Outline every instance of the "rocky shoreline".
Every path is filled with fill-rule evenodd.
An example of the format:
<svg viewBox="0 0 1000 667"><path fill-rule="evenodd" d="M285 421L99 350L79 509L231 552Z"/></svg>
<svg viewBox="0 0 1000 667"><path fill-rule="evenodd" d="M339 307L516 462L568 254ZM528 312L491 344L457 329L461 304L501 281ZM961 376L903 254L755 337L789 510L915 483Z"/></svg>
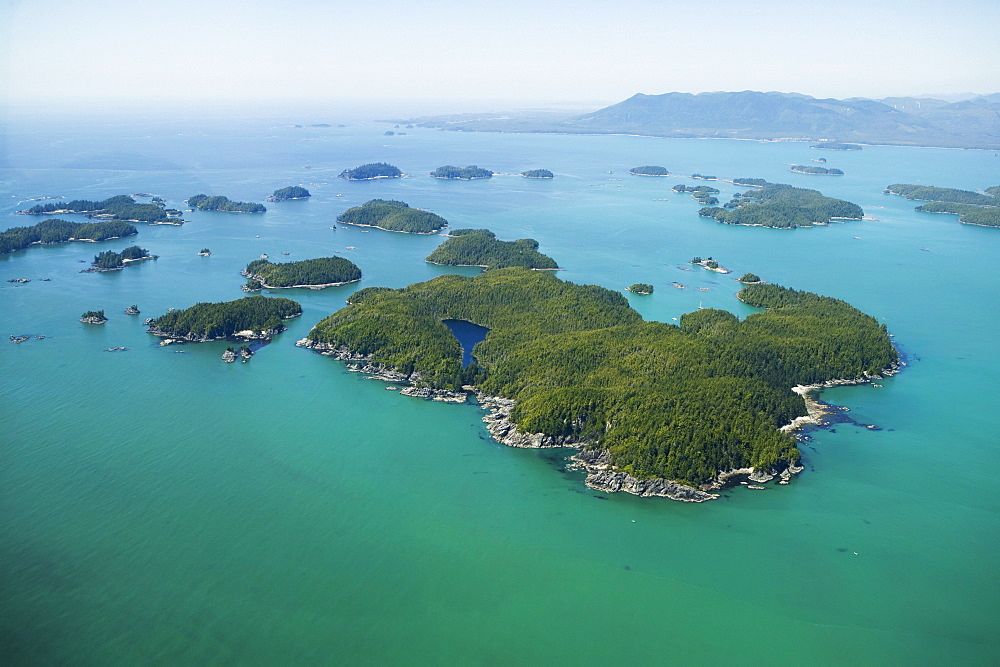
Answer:
<svg viewBox="0 0 1000 667"><path fill-rule="evenodd" d="M301 288L319 290L331 287L341 286L355 282L359 282L361 278L349 281L320 284L297 285L283 286L273 286L266 284L261 276L249 273L244 269L240 274L250 280L255 280L260 283L262 289L288 289ZM243 292L259 291L260 290L249 289L244 285Z"/></svg>
<svg viewBox="0 0 1000 667"><path fill-rule="evenodd" d="M586 471L585 485L592 489L605 492L624 492L643 497L663 497L682 502L702 502L719 498L715 492L737 483L755 482L754 489L768 488L759 485L777 479L778 485L788 485L793 476L803 471L805 467L786 461L767 471L748 467L719 472L714 480L697 488L662 478L641 479L616 469L611 463L609 450L594 447L592 442L570 436L554 436L541 433L525 433L519 429L510 416L516 402L511 399L483 394L471 386L464 386L462 392L416 387L422 378L416 373L406 375L371 362L372 356L353 353L345 346L337 347L305 338L296 342L297 346L306 348L348 363L349 370L364 373L374 379L412 385L401 390L401 394L433 400L465 403L467 392L475 392L478 403L487 413L481 418L492 438L505 446L534 449L551 448L574 448L580 450L570 457L569 468ZM814 399L810 393L825 388L864 384L898 373L900 364L883 370L880 374L865 374L859 378L833 380L819 384L797 386L791 390L803 397L808 414L797 418L779 429L784 432L792 432L808 425L822 425L834 409Z"/></svg>

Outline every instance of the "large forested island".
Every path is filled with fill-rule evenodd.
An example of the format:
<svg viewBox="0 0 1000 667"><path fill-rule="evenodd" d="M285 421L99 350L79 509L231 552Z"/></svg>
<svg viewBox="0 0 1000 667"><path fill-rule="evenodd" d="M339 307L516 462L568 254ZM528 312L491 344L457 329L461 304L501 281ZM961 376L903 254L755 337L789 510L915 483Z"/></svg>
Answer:
<svg viewBox="0 0 1000 667"><path fill-rule="evenodd" d="M646 166L641 166L635 167L629 170L630 174L642 176L665 176L669 175L669 171L665 168L661 166L648 165Z"/></svg>
<svg viewBox="0 0 1000 667"><path fill-rule="evenodd" d="M491 170L472 165L464 167L458 167L451 165L446 165L433 170L430 174L433 178L466 180L483 179L491 178L494 174Z"/></svg>
<svg viewBox="0 0 1000 667"><path fill-rule="evenodd" d="M351 304L318 323L301 344L339 359L364 361L368 367L394 372L419 386L454 391L468 384L477 386L482 404L492 410L486 420L495 439L515 447L578 446L590 487L697 501L715 497L708 492L738 473L759 480L790 477L800 459L794 437L781 428L808 413L803 398L791 389L840 380L864 382L894 368L898 359L884 326L843 301L771 285L747 285L738 295L744 302L767 309L741 320L727 311L704 309L683 315L679 326L642 320L621 294L596 286L567 283L550 273L508 268L488 271L475 277L448 275L397 290L371 289L354 295ZM490 329L488 336L474 348L476 361L463 369L461 346L443 323L444 319L462 319Z"/></svg>
<svg viewBox="0 0 1000 667"><path fill-rule="evenodd" d="M136 228L127 222L119 221L105 221L93 223L70 222L62 219L49 219L31 226L10 228L0 234L0 254L5 254L32 246L75 241L95 242L119 238L137 234Z"/></svg>
<svg viewBox="0 0 1000 667"><path fill-rule="evenodd" d="M453 266L478 266L488 269L516 266L531 269L557 269L559 265L551 258L537 251L538 243L535 239L520 239L513 241L500 241L494 233L486 229L462 229L452 231L449 238L431 253L426 259L430 263Z"/></svg>
<svg viewBox="0 0 1000 667"><path fill-rule="evenodd" d="M521 176L526 178L549 179L555 178L553 172L547 169L536 169L530 170L521 173Z"/></svg>
<svg viewBox="0 0 1000 667"><path fill-rule="evenodd" d="M781 228L809 227L819 224L826 224L835 219L861 219L865 213L858 205L844 200L827 197L815 190L792 187L788 184L768 184L736 196L722 208L716 207L707 207L700 210L699 215L712 218L722 223Z"/></svg>
<svg viewBox="0 0 1000 667"><path fill-rule="evenodd" d="M210 196L203 194L200 194L187 198L188 205L199 210L244 213L262 213L266 212L266 207L259 203L231 201L228 197L219 195L214 196Z"/></svg>
<svg viewBox="0 0 1000 667"><path fill-rule="evenodd" d="M299 316L302 312L300 304L290 299L255 295L227 302L213 303L203 302L182 310L168 312L153 320L147 332L153 335L192 342L202 342L230 338L246 340L265 340L285 330L282 320Z"/></svg>
<svg viewBox="0 0 1000 667"><path fill-rule="evenodd" d="M449 221L438 215L430 212L412 208L404 201L373 199L359 206L348 209L337 218L338 222L354 225L374 227L389 231L423 234L431 234L447 226Z"/></svg>
<svg viewBox="0 0 1000 667"><path fill-rule="evenodd" d="M923 212L957 214L961 223L993 227L1000 227L1000 186L993 186L985 189L983 194L966 190L909 184L893 184L886 187L885 193L903 196L907 199L929 202L919 206L915 210Z"/></svg>
<svg viewBox="0 0 1000 667"><path fill-rule="evenodd" d="M311 197L311 193L306 188L299 186L288 186L288 187L277 189L271 195L267 197L267 201L272 202L279 202L291 199L302 199Z"/></svg>
<svg viewBox="0 0 1000 667"><path fill-rule="evenodd" d="M316 289L341 285L361 280L362 274L358 266L346 258L340 257L325 257L285 263L273 263L265 259L258 259L249 263L241 274L267 289L302 287Z"/></svg>
<svg viewBox="0 0 1000 667"><path fill-rule="evenodd" d="M402 172L396 167L387 163L382 162L365 164L352 169L344 170L338 177L348 180L369 180L381 178L398 178L402 177Z"/></svg>
<svg viewBox="0 0 1000 667"><path fill-rule="evenodd" d="M162 199L154 199L155 203L143 204L137 202L130 195L117 195L101 201L83 200L74 200L62 203L39 204L18 212L25 215L42 215L76 213L84 214L88 217L157 224L173 224L178 225L184 222L180 217L180 212L173 209L167 209Z"/></svg>

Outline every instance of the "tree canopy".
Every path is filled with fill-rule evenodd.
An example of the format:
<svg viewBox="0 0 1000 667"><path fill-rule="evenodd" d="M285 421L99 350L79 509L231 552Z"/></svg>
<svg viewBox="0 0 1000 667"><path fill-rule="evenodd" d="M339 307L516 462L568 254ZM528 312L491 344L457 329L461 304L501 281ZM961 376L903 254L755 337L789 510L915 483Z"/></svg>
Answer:
<svg viewBox="0 0 1000 667"><path fill-rule="evenodd" d="M299 186L289 186L275 190L270 196L266 199L271 202L279 202L291 199L296 199L307 198L312 196L306 188Z"/></svg>
<svg viewBox="0 0 1000 667"><path fill-rule="evenodd" d="M88 223L72 222L56 218L43 221L31 226L12 228L0 233L0 255L29 247L35 244L41 245L73 241L103 241L137 234L136 228L131 224L121 221L107 221Z"/></svg>
<svg viewBox="0 0 1000 667"><path fill-rule="evenodd" d="M198 194L187 199L187 203L194 208L205 211L214 211L248 213L262 213L266 212L266 207L262 204L250 202L241 202L233 201L224 196L209 196L202 194Z"/></svg>
<svg viewBox="0 0 1000 667"><path fill-rule="evenodd" d="M535 169L522 172L521 175L527 178L538 178L549 179L554 178L554 173L547 169Z"/></svg>
<svg viewBox="0 0 1000 667"><path fill-rule="evenodd" d="M151 204L139 204L130 195L117 195L101 201L81 200L73 200L63 203L52 203L36 205L22 211L19 213L30 215L43 215L57 213L81 213L91 217L101 217L118 220L153 223L160 222L169 222L177 224L184 222L178 216L172 215L171 210L165 209L165 204L161 198L155 198Z"/></svg>
<svg viewBox="0 0 1000 667"><path fill-rule="evenodd" d="M436 169L430 173L431 177L446 179L452 179L467 180L492 178L493 174L492 170L481 168L475 165L471 165L464 167L458 167L451 165L446 165Z"/></svg>
<svg viewBox="0 0 1000 667"><path fill-rule="evenodd" d="M520 239L513 241L499 241L493 232L485 229L463 229L451 231L450 237L427 257L426 261L437 264L456 266L480 266L490 269L514 266L535 269L554 269L559 267L552 258L538 252L538 242L533 239Z"/></svg>
<svg viewBox="0 0 1000 667"><path fill-rule="evenodd" d="M266 287L283 287L339 284L359 281L362 276L361 270L351 261L342 257L325 257L285 263L273 263L266 259L258 259L250 262L242 274L257 281Z"/></svg>
<svg viewBox="0 0 1000 667"><path fill-rule="evenodd" d="M448 221L437 214L409 207L405 202L393 200L373 199L357 207L352 207L337 217L337 222L362 226L370 226L386 230L422 234L430 234L447 226Z"/></svg>
<svg viewBox="0 0 1000 667"><path fill-rule="evenodd" d="M170 311L156 318L148 331L155 334L200 341L222 339L243 331L262 332L269 335L286 329L281 320L301 315L301 305L289 299L256 295L231 301L215 303L203 302L182 310Z"/></svg>
<svg viewBox="0 0 1000 667"><path fill-rule="evenodd" d="M669 171L665 168L661 166L648 165L644 166L635 167L629 170L629 173L634 175L649 176L665 176L669 175Z"/></svg>
<svg viewBox="0 0 1000 667"><path fill-rule="evenodd" d="M348 180L367 180L379 178L398 178L402 177L402 172L396 167L387 163L382 162L365 164L352 169L344 170L338 177Z"/></svg>
<svg viewBox="0 0 1000 667"><path fill-rule="evenodd" d="M842 301L771 285L748 285L739 298L765 310L741 320L726 311L705 308L682 316L680 326L643 321L620 294L600 287L563 282L551 273L506 267L471 277L446 275L399 290L373 290L317 324L309 334L309 340L341 348L412 376L420 385L453 390L472 380L484 393L517 401L511 417L523 432L572 437L609 452L613 465L637 477L660 477L693 484L705 483L724 470L751 466L765 470L800 458L794 439L777 428L806 413L802 398L790 391L793 386L878 373L898 361L884 326ZM463 319L491 330L474 351L479 365L462 370L460 346L441 320Z"/></svg>
<svg viewBox="0 0 1000 667"><path fill-rule="evenodd" d="M744 193L725 206L729 209L712 207L700 209L699 216L715 218L718 222L779 228L810 227L817 223L829 223L833 218L860 219L864 214L860 206L844 200L827 197L815 190L793 187L789 185L768 183L762 187Z"/></svg>

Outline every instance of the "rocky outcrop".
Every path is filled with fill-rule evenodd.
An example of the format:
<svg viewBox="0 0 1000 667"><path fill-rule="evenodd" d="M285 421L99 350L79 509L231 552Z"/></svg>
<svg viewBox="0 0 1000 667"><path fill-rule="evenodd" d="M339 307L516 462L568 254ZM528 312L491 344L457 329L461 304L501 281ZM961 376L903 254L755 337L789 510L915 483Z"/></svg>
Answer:
<svg viewBox="0 0 1000 667"><path fill-rule="evenodd" d="M398 392L403 395L437 401L446 402L465 403L468 395L464 392L416 387L407 387Z"/></svg>
<svg viewBox="0 0 1000 667"><path fill-rule="evenodd" d="M235 362L237 355L236 351L231 348L227 348L227 350L222 354L221 358L224 362L229 363Z"/></svg>
<svg viewBox="0 0 1000 667"><path fill-rule="evenodd" d="M271 337L284 331L287 328L283 325L278 328L258 331L248 330L239 331L227 336L221 336L211 337L204 334L198 334L190 333L182 335L160 329L156 326L155 322L146 330L149 334L181 341L198 343L230 339L234 340L249 341L255 340L269 342Z"/></svg>
<svg viewBox="0 0 1000 667"><path fill-rule="evenodd" d="M643 497L664 497L684 502L702 502L717 498L717 495L661 478L640 479L613 468L610 462L609 453L605 450L585 449L572 457L576 467L585 469L588 475L584 483L590 488L607 492L624 492Z"/></svg>
<svg viewBox="0 0 1000 667"><path fill-rule="evenodd" d="M520 448L539 448L582 447L587 443L571 436L554 436L541 433L525 433L519 430L511 419L510 414L515 404L514 400L480 394L476 395L481 406L488 411L482 419L491 435L498 442L508 446Z"/></svg>

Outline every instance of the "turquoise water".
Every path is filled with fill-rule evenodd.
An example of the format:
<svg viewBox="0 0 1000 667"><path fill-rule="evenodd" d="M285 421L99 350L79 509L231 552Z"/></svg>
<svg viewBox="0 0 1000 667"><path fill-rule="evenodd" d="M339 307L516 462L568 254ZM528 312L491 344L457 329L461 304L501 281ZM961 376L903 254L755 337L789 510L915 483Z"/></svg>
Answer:
<svg viewBox="0 0 1000 667"><path fill-rule="evenodd" d="M0 499L3 576L2 657L7 664L308 664L326 662L373 664L604 664L633 661L716 664L739 659L777 664L987 664L1000 660L1000 587L995 569L1000 501L995 491L1000 431L995 418L1000 280L1000 230L960 225L955 217L914 213L914 203L881 192L896 181L975 189L1000 183L1000 158L990 152L878 147L822 155L847 175L821 178L786 171L818 155L804 144L611 137L473 134L414 129L385 138L386 125L320 118L245 118L223 122L182 119L52 123L16 121L7 126L0 187L2 228L35 222L12 214L30 197L98 198L147 191L174 203L200 192L258 201L278 187L303 183L313 199L270 204L264 216L193 212L183 227L141 227L139 236L100 245L115 250L137 242L160 257L114 274L78 274L99 246L76 244L37 248L0 258L0 334L42 334L21 344L0 343ZM716 502L696 505L595 493L564 467L563 452L513 450L488 440L478 409L405 398L292 344L359 287L408 285L446 272L422 261L441 238L331 227L338 212L375 197L394 198L440 213L456 227L488 227L504 239L531 237L561 264L561 278L619 289L639 281L655 285L653 296L625 295L646 318L668 321L703 304L744 314L732 276L680 269L693 255L712 256L735 272L844 299L885 321L910 363L882 386L832 389L823 395L880 432L845 423L817 433L803 450L807 469L788 487L759 491L736 488ZM241 297L239 269L262 253L281 258L298 259L338 252L363 268L361 283L319 291L280 292L302 302L305 314L246 364L221 363L225 342L161 349L141 324L169 308ZM698 203L669 189L690 179L628 177L626 170L640 164L662 164L673 172L760 177L814 188L858 203L876 219L794 231L730 227L697 217ZM412 179L346 183L335 178L343 169L382 159L413 175ZM425 176L442 164L477 164L505 173L489 181L449 182ZM104 308L111 320L100 328L76 322L82 311ZM555 171L552 181L516 177L531 167ZM292 128L312 122L346 123L344 128ZM739 189L723 183L720 200ZM121 314L133 302L143 315Z"/></svg>

